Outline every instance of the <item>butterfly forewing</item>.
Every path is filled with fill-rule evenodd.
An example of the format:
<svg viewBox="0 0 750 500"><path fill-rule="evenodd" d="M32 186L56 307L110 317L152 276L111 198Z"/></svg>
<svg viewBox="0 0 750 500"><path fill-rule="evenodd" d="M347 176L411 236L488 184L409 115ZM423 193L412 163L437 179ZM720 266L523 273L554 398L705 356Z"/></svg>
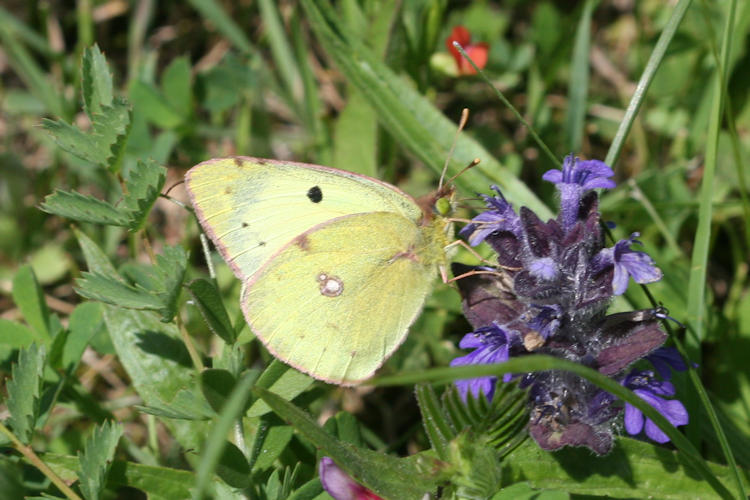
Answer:
<svg viewBox="0 0 750 500"><path fill-rule="evenodd" d="M424 229L405 217L394 213L378 212L343 217L314 228L298 236L269 261L246 286L243 292L242 307L250 327L274 355L300 370L327 381L342 384L351 384L369 377L403 341L410 325L418 314L436 276L436 262L427 260L418 251L425 238Z"/></svg>
<svg viewBox="0 0 750 500"><path fill-rule="evenodd" d="M192 168L186 175L186 185L198 219L236 275L243 280L249 278L272 256L293 238L319 224L337 217L354 214L380 211L398 214L415 224L421 218L421 211L412 198L390 185L374 179L344 171L313 165L243 157L208 160Z"/></svg>

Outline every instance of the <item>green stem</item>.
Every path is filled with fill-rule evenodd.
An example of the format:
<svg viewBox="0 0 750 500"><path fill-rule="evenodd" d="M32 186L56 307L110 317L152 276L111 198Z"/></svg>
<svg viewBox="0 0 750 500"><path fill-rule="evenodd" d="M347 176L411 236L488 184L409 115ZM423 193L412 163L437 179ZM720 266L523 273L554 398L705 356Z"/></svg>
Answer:
<svg viewBox="0 0 750 500"><path fill-rule="evenodd" d="M33 465L47 477L68 499L75 500L82 500L56 473L39 458L30 446L25 445L6 427L0 422L0 431L9 438L12 443L14 448L20 453Z"/></svg>

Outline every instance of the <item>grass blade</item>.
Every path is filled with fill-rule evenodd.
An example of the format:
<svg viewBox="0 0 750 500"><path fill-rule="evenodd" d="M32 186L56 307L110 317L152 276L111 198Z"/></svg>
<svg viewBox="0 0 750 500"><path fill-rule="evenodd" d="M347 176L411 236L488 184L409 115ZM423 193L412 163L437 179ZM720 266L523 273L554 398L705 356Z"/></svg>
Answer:
<svg viewBox="0 0 750 500"><path fill-rule="evenodd" d="M591 19L595 4L598 0L586 0L577 29L572 58L568 91L568 104L565 129L568 136L568 151L577 152L581 150L583 138L584 124L587 106L589 78L589 57L591 30Z"/></svg>
<svg viewBox="0 0 750 500"><path fill-rule="evenodd" d="M673 38L692 0L680 0L674 9L670 18L661 34L637 85L633 95L606 156L605 163L613 168L618 160L626 139L645 97L647 91L663 59L667 49Z"/></svg>

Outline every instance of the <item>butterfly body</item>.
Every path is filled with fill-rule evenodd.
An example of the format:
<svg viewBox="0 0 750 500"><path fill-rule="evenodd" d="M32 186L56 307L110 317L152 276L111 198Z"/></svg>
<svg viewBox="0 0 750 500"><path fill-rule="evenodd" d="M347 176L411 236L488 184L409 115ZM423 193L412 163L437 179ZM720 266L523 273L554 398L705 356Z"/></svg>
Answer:
<svg viewBox="0 0 750 500"><path fill-rule="evenodd" d="M417 202L393 186L365 176L320 166L243 157L204 161L186 174L187 189L200 223L243 284L241 306L250 328L276 357L313 377L347 386L370 377L404 340L409 326L416 319L440 269L447 268L446 246L452 238L452 223L432 209L437 199L451 194L448 190Z"/></svg>

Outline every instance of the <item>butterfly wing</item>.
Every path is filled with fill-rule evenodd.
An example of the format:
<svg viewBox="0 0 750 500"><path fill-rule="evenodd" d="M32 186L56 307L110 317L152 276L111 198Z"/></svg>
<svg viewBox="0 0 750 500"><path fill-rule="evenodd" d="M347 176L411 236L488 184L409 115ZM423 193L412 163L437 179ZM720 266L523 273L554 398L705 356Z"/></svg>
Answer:
<svg viewBox="0 0 750 500"><path fill-rule="evenodd" d="M439 253L434 252L435 239L426 237L426 229L397 213L375 212L338 218L301 234L280 250L244 287L241 307L252 330L274 355L292 366L317 378L330 382L349 385L368 378L403 341L411 324L417 316L436 276L435 255L444 255L441 247Z"/></svg>
<svg viewBox="0 0 750 500"><path fill-rule="evenodd" d="M296 236L323 222L342 216L376 211L391 212L415 222L421 217L421 211L412 198L389 184L364 176L321 166L246 157L236 157L205 161L189 170L185 178L188 192L199 221L237 277L244 280L250 277L273 255Z"/></svg>

